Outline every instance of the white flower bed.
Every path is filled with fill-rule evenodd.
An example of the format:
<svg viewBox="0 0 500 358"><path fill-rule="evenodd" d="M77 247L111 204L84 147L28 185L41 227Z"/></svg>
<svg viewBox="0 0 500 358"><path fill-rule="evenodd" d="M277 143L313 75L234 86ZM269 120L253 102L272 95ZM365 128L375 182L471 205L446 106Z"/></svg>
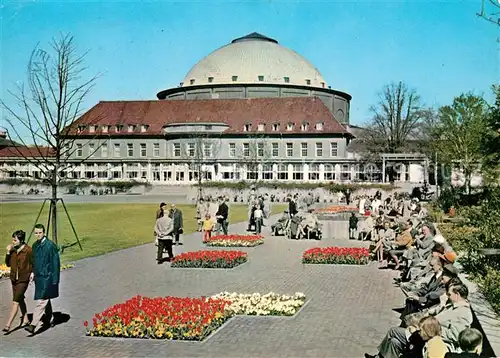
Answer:
<svg viewBox="0 0 500 358"><path fill-rule="evenodd" d="M251 241L245 240L219 240L208 242L208 246L223 247L252 247L260 245L264 243L264 239Z"/></svg>
<svg viewBox="0 0 500 358"><path fill-rule="evenodd" d="M259 293L245 294L223 292L211 297L212 298L224 299L229 301L232 303L227 308L232 314L241 315L255 315L262 316L275 315L292 316L302 307L305 302L306 296L302 293L296 293L292 296L286 295L281 295L271 292L263 295Z"/></svg>

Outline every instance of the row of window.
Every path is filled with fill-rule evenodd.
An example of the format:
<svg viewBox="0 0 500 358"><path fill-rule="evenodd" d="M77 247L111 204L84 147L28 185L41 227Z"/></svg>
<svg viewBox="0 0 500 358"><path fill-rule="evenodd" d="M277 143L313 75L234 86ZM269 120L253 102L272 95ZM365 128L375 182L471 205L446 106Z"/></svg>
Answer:
<svg viewBox="0 0 500 358"><path fill-rule="evenodd" d="M264 82L265 80L265 76L263 75L258 75L256 79L260 82ZM231 76L232 82L237 82L238 80L238 76L236 75ZM290 77L285 76L283 79L284 83L290 83ZM211 76L207 78L208 82L209 83L213 83L214 79L215 78ZM190 79L190 85L194 85L196 83L196 79ZM309 79L305 79L305 84L307 85L311 85L311 80ZM325 82L321 82L321 88L325 88L326 85ZM184 82L181 82L180 84L181 88L184 84Z"/></svg>
<svg viewBox="0 0 500 358"><path fill-rule="evenodd" d="M252 147L250 143L242 143L242 157L254 156L261 157L279 157L279 143L271 143L270 147L265 145L265 143L256 143ZM203 148L197 148L195 143L186 143L185 154L189 157L209 158L214 156L215 143L202 143ZM88 156L91 157L100 149L100 156L105 158L109 156L109 149L107 143L103 143L97 148L95 143L90 142L88 145ZM183 157L181 143L173 143L173 157ZM309 157L309 143L300 143L300 157ZM314 152L316 157L323 157L324 150L322 142L315 143ZM112 149L112 157L118 158L121 157L121 143L114 143ZM329 148L331 157L338 157L338 143L332 141ZM236 143L229 143L229 156L234 158L238 156ZM294 143L286 143L286 157L294 157ZM140 157L147 157L147 143L139 143ZM133 143L127 143L127 157L135 157L135 152ZM153 143L153 157L160 157L160 143ZM76 146L76 157L84 157L82 144L78 143Z"/></svg>
<svg viewBox="0 0 500 358"><path fill-rule="evenodd" d="M300 127L301 131L308 131L311 125L307 122L303 122ZM286 126L286 130L289 131L293 131L295 128L295 123L289 122ZM319 131L323 130L324 126L324 123L320 122L315 124L315 129ZM278 123L273 123L271 126L272 131L279 131L280 129L280 124ZM249 132L252 128L252 124L248 123L249 124L244 124L243 129L244 132ZM266 126L264 123L261 123L257 125L257 131L264 131Z"/></svg>
<svg viewBox="0 0 500 358"><path fill-rule="evenodd" d="M119 133L124 131L124 125L119 125L113 126L115 133ZM89 125L89 133L95 133L99 129L98 125ZM111 129L109 125L102 125L100 128L102 131L102 133L108 133ZM128 125L127 128L127 132L132 133L136 131L137 127L137 125ZM148 128L149 130L149 125L144 125L144 124L140 126L140 132L142 133L147 132ZM86 129L86 125L79 125L77 128L78 133L82 132Z"/></svg>

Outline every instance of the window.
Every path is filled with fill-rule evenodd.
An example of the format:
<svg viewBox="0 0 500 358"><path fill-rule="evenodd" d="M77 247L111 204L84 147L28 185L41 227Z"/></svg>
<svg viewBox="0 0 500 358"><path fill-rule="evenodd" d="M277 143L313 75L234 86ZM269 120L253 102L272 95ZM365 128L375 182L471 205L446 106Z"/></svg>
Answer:
<svg viewBox="0 0 500 358"><path fill-rule="evenodd" d="M107 143L103 143L101 147L101 157L105 158L108 157L108 147Z"/></svg>
<svg viewBox="0 0 500 358"><path fill-rule="evenodd" d="M337 157L338 155L338 143L331 143L330 146L331 154L329 154L333 157Z"/></svg>
<svg viewBox="0 0 500 358"><path fill-rule="evenodd" d="M290 82L290 78L288 77L284 77L284 81L285 83L289 83Z"/></svg>
<svg viewBox="0 0 500 358"><path fill-rule="evenodd" d="M147 125L141 125L141 132L143 132L143 133L147 131L149 128L149 126Z"/></svg>
<svg viewBox="0 0 500 358"><path fill-rule="evenodd" d="M140 156L142 157L146 157L147 155L147 147L146 143L140 143Z"/></svg>
<svg viewBox="0 0 500 358"><path fill-rule="evenodd" d="M286 143L286 153L287 157L292 157L293 155L293 143Z"/></svg>
<svg viewBox="0 0 500 358"><path fill-rule="evenodd" d="M229 143L229 156L231 157L235 157L236 155L236 144L234 143Z"/></svg>
<svg viewBox="0 0 500 358"><path fill-rule="evenodd" d="M190 157L194 157L195 155L195 143L188 143L187 148L188 156Z"/></svg>
<svg viewBox="0 0 500 358"><path fill-rule="evenodd" d="M306 81L306 85L310 85L311 84L311 80L309 79L304 80Z"/></svg>
<svg viewBox="0 0 500 358"><path fill-rule="evenodd" d="M324 180L332 181L335 180L335 169L334 165L330 164L325 164L324 167Z"/></svg>
<svg viewBox="0 0 500 358"><path fill-rule="evenodd" d="M102 131L103 133L107 133L109 128L108 125L103 125L102 127Z"/></svg>
<svg viewBox="0 0 500 358"><path fill-rule="evenodd" d="M122 125L116 125L115 130L117 133L122 132L120 131L124 128L123 127Z"/></svg>
<svg viewBox="0 0 500 358"><path fill-rule="evenodd" d="M232 77L232 81L235 82L238 80L238 76L234 75Z"/></svg>
<svg viewBox="0 0 500 358"><path fill-rule="evenodd" d="M83 153L82 144L76 144L77 149L76 154L77 157L82 157L83 155Z"/></svg>
<svg viewBox="0 0 500 358"><path fill-rule="evenodd" d="M160 155L160 147L159 143L153 143L153 156L155 157L159 157Z"/></svg>
<svg viewBox="0 0 500 358"><path fill-rule="evenodd" d="M292 131L294 126L294 124L292 123L288 123L286 129L288 131Z"/></svg>
<svg viewBox="0 0 500 358"><path fill-rule="evenodd" d="M208 77L208 82L211 83L213 82L214 77Z"/></svg>
<svg viewBox="0 0 500 358"><path fill-rule="evenodd" d="M272 130L275 131L279 131L279 123L276 123L272 125Z"/></svg>
<svg viewBox="0 0 500 358"><path fill-rule="evenodd" d="M309 180L319 180L319 164L312 164L309 169L309 175L308 173Z"/></svg>
<svg viewBox="0 0 500 358"><path fill-rule="evenodd" d="M351 173L350 168L348 164L343 164L341 168L341 180L347 180L345 181L351 180Z"/></svg>
<svg viewBox="0 0 500 358"><path fill-rule="evenodd" d="M273 180L273 175L272 164L264 164L262 168L262 179L265 180Z"/></svg>
<svg viewBox="0 0 500 358"><path fill-rule="evenodd" d="M89 157L92 157L94 155L95 149L95 143L90 143L88 144L89 152Z"/></svg>
<svg viewBox="0 0 500 358"><path fill-rule="evenodd" d="M195 83L195 79L191 79L190 82L191 86L192 85Z"/></svg>
<svg viewBox="0 0 500 358"><path fill-rule="evenodd" d="M113 152L113 157L117 158L120 157L121 147L120 143L114 143Z"/></svg>
<svg viewBox="0 0 500 358"><path fill-rule="evenodd" d="M300 164L293 164L293 180L302 180L304 179L303 172L303 166Z"/></svg>
<svg viewBox="0 0 500 358"><path fill-rule="evenodd" d="M321 82L322 89L323 88L325 87L325 83L323 82Z"/></svg>
<svg viewBox="0 0 500 358"><path fill-rule="evenodd" d="M251 127L251 124L245 124L243 130L246 132L250 131Z"/></svg>
<svg viewBox="0 0 500 358"><path fill-rule="evenodd" d="M258 166L255 164L248 164L247 167L247 171L246 176L247 180L257 180L258 178Z"/></svg>
<svg viewBox="0 0 500 358"><path fill-rule="evenodd" d="M277 170L278 181L279 180L288 180L288 166L285 164L279 164Z"/></svg>
<svg viewBox="0 0 500 358"><path fill-rule="evenodd" d="M134 156L134 152L133 145L132 143L128 143L127 146L127 152L128 157L132 157Z"/></svg>
<svg viewBox="0 0 500 358"><path fill-rule="evenodd" d="M257 143L257 156L259 157L263 157L264 155L264 143Z"/></svg>
<svg viewBox="0 0 500 358"><path fill-rule="evenodd" d="M82 133L84 131L85 127L86 126L81 125L77 127L77 131L78 133Z"/></svg>
<svg viewBox="0 0 500 358"><path fill-rule="evenodd" d="M301 129L303 131L307 131L309 128L309 124L308 122L304 122L303 124L302 122Z"/></svg>
<svg viewBox="0 0 500 358"><path fill-rule="evenodd" d="M243 156L248 157L250 154L250 148L249 143L243 143Z"/></svg>
<svg viewBox="0 0 500 358"><path fill-rule="evenodd" d="M320 131L323 130L323 124L321 121L320 123L316 123L316 130Z"/></svg>
<svg viewBox="0 0 500 358"><path fill-rule="evenodd" d="M258 81L260 82L264 81L264 76L263 75L259 75L258 77Z"/></svg>
<svg viewBox="0 0 500 358"><path fill-rule="evenodd" d="M303 157L307 157L308 155L308 147L307 143L301 143L301 156Z"/></svg>
<svg viewBox="0 0 500 358"><path fill-rule="evenodd" d="M136 128L136 126L134 125L128 125L128 132L134 132Z"/></svg>
<svg viewBox="0 0 500 358"><path fill-rule="evenodd" d="M322 157L323 155L323 148L322 143L316 143L316 157Z"/></svg>
<svg viewBox="0 0 500 358"><path fill-rule="evenodd" d="M173 153L174 157L180 157L181 155L181 147L180 143L174 143L173 146Z"/></svg>
<svg viewBox="0 0 500 358"><path fill-rule="evenodd" d="M264 131L265 125L263 124L258 124L257 130L260 131Z"/></svg>
<svg viewBox="0 0 500 358"><path fill-rule="evenodd" d="M279 143L272 143L272 156L274 157L278 157L279 155Z"/></svg>
<svg viewBox="0 0 500 358"><path fill-rule="evenodd" d="M90 126L89 127L89 131L90 133L94 133L96 130L97 126L92 125Z"/></svg>
<svg viewBox="0 0 500 358"><path fill-rule="evenodd" d="M209 158L212 157L212 143L205 143L203 144L204 156L205 158Z"/></svg>

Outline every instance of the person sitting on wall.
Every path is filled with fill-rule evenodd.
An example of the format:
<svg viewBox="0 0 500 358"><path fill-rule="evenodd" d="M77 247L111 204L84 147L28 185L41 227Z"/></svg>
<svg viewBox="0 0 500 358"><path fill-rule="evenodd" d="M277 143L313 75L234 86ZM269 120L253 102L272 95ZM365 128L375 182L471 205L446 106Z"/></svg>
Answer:
<svg viewBox="0 0 500 358"><path fill-rule="evenodd" d="M460 347L463 352L459 353L455 353L449 352L445 354L445 358L479 358L482 351L483 341L483 337L482 333L478 330L473 328L467 328L460 332L459 337L459 343Z"/></svg>
<svg viewBox="0 0 500 358"><path fill-rule="evenodd" d="M310 210L302 215L302 219L299 223L297 233L298 231L298 237L300 238L304 238L307 236L307 232L310 231L315 231L317 236L321 226L321 224L317 217L314 213L314 209L310 209Z"/></svg>

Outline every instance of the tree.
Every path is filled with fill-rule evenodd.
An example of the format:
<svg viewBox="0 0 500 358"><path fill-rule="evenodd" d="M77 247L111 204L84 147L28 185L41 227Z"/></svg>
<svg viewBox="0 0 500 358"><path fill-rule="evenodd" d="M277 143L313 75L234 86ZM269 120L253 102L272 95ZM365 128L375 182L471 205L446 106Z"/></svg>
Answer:
<svg viewBox="0 0 500 358"><path fill-rule="evenodd" d="M500 26L500 3L498 3L498 0L481 0L481 11L475 14L485 20L497 25L498 26Z"/></svg>
<svg viewBox="0 0 500 358"><path fill-rule="evenodd" d="M487 113L487 105L483 98L470 93L457 96L451 105L441 107L436 121L434 125L431 129L431 140L430 145L437 151L440 161L452 168L458 166L463 172L465 179L465 190L470 193L471 176L478 170L483 157L481 150L482 139L485 134L485 117Z"/></svg>
<svg viewBox="0 0 500 358"><path fill-rule="evenodd" d="M482 170L483 175L487 182L497 185L498 183L498 177L500 173L500 151L497 149L500 148L500 86L494 85L492 88L495 95L495 103L490 107L485 119L485 132L481 139L481 151L483 155Z"/></svg>
<svg viewBox="0 0 500 358"><path fill-rule="evenodd" d="M369 122L361 140L365 143L368 153L396 153L409 149L409 142L418 139L419 130L422 123L431 113L430 109L423 108L420 102L420 97L415 90L411 90L402 81L385 86L379 96L379 101L377 105L371 107L370 110L373 114L371 121Z"/></svg>
<svg viewBox="0 0 500 358"><path fill-rule="evenodd" d="M49 224L52 230L52 239L58 244L57 205L57 194L60 181L64 179L67 170L74 166L78 166L99 149L100 145L95 146L93 152L77 161L70 160L74 153L81 148L75 145L76 136L66 136L73 128L73 124L81 116L83 101L93 87L98 76L94 75L84 79L86 69L83 65L86 53L78 54L75 46L73 37L69 35L61 35L58 39L53 39L47 51L37 46L33 51L27 65L27 89L24 84L19 85L15 91L8 91L13 98L13 107L2 100L0 103L4 110L5 115L4 119L8 126L8 135L11 140L16 141L22 145L13 147L13 151L23 158L26 162L36 167L41 173L41 177L34 177L51 186L51 193L49 213ZM100 119L94 118L96 122Z"/></svg>
<svg viewBox="0 0 500 358"><path fill-rule="evenodd" d="M252 134L248 136L248 141L243 142L243 146L237 154L237 156L239 163L246 165L247 171L247 178L256 182L258 181L258 169L259 165L263 166L271 164L269 160L272 156L272 149L267 138L263 135L258 135Z"/></svg>
<svg viewBox="0 0 500 358"><path fill-rule="evenodd" d="M197 202L203 195L203 180L205 176L204 166L209 164L217 164L217 158L218 158L221 146L221 138L211 136L207 133L195 133L189 138L185 152L183 156L188 161L190 168L194 168L198 187Z"/></svg>

